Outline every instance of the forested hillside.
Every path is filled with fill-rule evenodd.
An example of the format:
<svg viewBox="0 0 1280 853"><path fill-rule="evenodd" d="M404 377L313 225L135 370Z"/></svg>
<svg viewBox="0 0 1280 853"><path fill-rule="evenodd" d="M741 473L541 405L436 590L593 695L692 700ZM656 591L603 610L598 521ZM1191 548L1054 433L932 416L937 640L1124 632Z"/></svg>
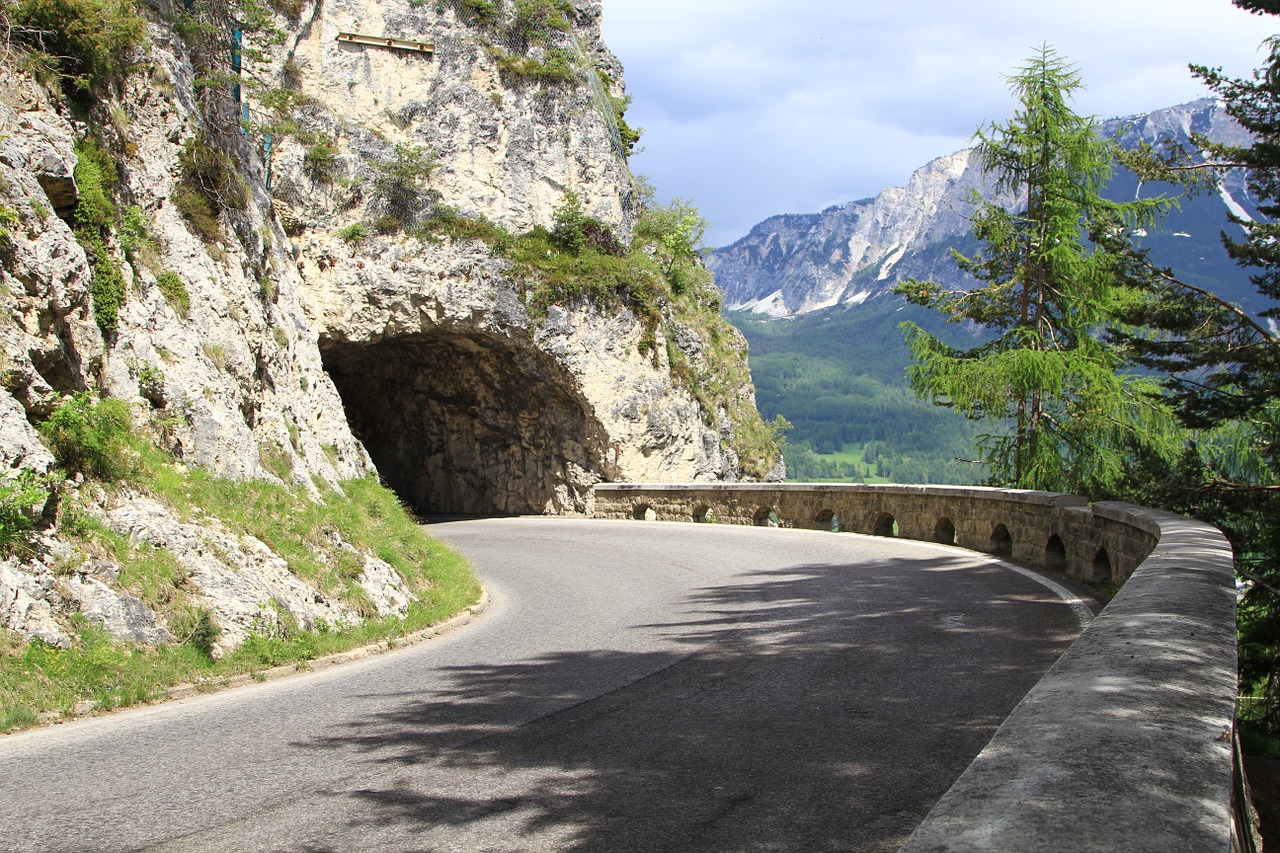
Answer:
<svg viewBox="0 0 1280 853"><path fill-rule="evenodd" d="M758 404L765 419L781 414L794 425L784 449L790 481L841 480L857 482L972 483L980 476L972 465L959 461L973 444L975 426L954 412L919 400L904 380L909 355L896 324L905 319L928 324L962 344L975 341L973 330L946 326L934 317L895 298L884 298L850 309L838 309L786 320L771 320L746 312L732 312L728 318L748 337Z"/></svg>

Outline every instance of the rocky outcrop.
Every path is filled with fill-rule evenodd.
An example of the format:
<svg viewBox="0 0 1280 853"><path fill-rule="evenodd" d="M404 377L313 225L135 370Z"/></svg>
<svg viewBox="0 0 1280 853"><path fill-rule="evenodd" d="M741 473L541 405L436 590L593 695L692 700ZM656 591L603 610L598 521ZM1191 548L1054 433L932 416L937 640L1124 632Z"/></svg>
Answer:
<svg viewBox="0 0 1280 853"><path fill-rule="evenodd" d="M546 85L502 72L493 53L520 51L519 37L503 29L478 26L461 4L354 1L338 4L310 3L269 70L292 81L312 102L298 114L309 131L327 134L341 149L335 171L318 181L307 173L305 136L284 139L275 156L275 195L307 228L303 248L314 253L320 244L310 242L355 219L369 195L359 187L400 143L425 147L434 161L430 186L451 206L464 213L483 215L517 233L549 222L566 188L579 193L587 213L626 231L632 211L633 181L621 151L609 96L594 83L597 70L620 86L622 68L600 39L601 0L576 0L567 32L544 27L545 43L525 50L535 61L562 50L579 63L573 83ZM343 32L421 41L433 47L431 54L391 50L339 40Z"/></svg>
<svg viewBox="0 0 1280 853"><path fill-rule="evenodd" d="M533 40L476 22L463 2L303 3L296 20L278 19L286 38L254 58L253 79L284 82L296 91L286 133L267 133L255 123L273 108L245 85L252 125L245 134L216 124L187 46L162 14L149 13L149 41L117 93L99 98L88 124L12 66L0 78L0 203L6 215L0 302L3 390L0 394L0 458L10 471L51 472L54 462L34 429L69 393L88 389L130 403L135 425L179 460L225 477L279 480L316 498L350 478L377 473L422 512L590 512L593 484L611 479L734 480L741 472L724 412L707 412L672 376L667 351L630 311L576 298L530 313L524 283L478 239L413 237L416 210L397 208L379 188L390 164L410 154L425 168L408 178L416 204L516 233L552 223L553 212L572 189L587 212L626 240L636 211L613 99L622 95L620 66L600 40L598 0L576 0L564 21ZM209 516L186 517L139 492L117 489L107 496L74 481L59 487L102 524L140 548L161 549L180 563L193 601L212 614L222 631L221 648L232 648L274 612L301 625L350 623L364 614L293 574L282 557ZM31 553L0 563L0 624L28 636L69 643L67 616L75 611L123 639L163 643L174 627L125 587L112 560L71 547L53 528L42 534ZM114 329L95 323L95 261L75 235L77 141L97 137L118 165L118 226L105 236L103 250L119 268L126 291ZM179 201L193 143L230 153L248 200L199 227ZM390 565L361 552L359 583L377 614L403 613L411 595ZM573 79L550 85L511 67L510 59L573 67ZM341 40L342 32L412 39L433 49L411 52ZM697 332L667 318L677 349L701 352ZM330 556L352 547L339 541L322 545Z"/></svg>
<svg viewBox="0 0 1280 853"><path fill-rule="evenodd" d="M653 358L641 353L642 324L627 310L606 310L582 301L553 306L546 316L531 318L509 267L480 241L420 241L393 234L346 242L336 235L350 223L375 221L381 201L368 188L378 165L410 145L431 151L430 187L449 208L518 233L535 226L549 227L567 189L579 195L585 211L626 238L631 228L633 187L611 104L598 79L621 81L621 69L599 39L599 2L577 2L569 32L548 30L547 43L528 52L537 59L558 50L577 58L577 77L565 85L508 79L492 58L495 51L514 49L509 33L479 29L452 5L352 4L337 10L313 10L280 63L299 70L300 90L316 99L302 119L308 130L336 140L343 151L329 175L308 171L303 134L281 145L275 167L277 204L288 207L306 286L302 295L329 372L343 396L349 418L384 478L424 512L588 512L594 483L611 479L717 479L737 476L737 461L719 435L718 422L672 381L664 351ZM403 54L342 42L342 32L374 33L432 44L433 55Z"/></svg>
<svg viewBox="0 0 1280 853"><path fill-rule="evenodd" d="M693 480L736 478L735 466L717 431L704 425L701 409L672 382L664 351L656 360L641 352L642 324L628 311L604 311L587 302L551 306L545 318L531 319L504 262L493 259L481 244L424 246L411 258L393 244L376 240L351 258L344 258L311 282L308 297L327 370L342 393L348 417L389 483L423 511L474 513L590 512L591 485L606 479Z"/></svg>

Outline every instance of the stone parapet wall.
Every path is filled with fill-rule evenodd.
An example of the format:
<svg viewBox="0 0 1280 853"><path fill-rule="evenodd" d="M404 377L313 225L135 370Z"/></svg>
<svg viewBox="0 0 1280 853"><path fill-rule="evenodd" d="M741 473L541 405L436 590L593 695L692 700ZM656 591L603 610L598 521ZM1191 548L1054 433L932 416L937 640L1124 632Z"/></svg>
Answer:
<svg viewBox="0 0 1280 853"><path fill-rule="evenodd" d="M801 484L608 484L595 487L596 517L720 522L840 530L947 542L1038 567L1059 570L1082 581L1117 589L1115 596L996 731L995 736L901 848L906 853L946 851L1227 851L1232 849L1232 732L1236 691L1235 591L1232 547L1215 527L1161 511L1117 503L1095 503L1069 495L980 488Z"/></svg>
<svg viewBox="0 0 1280 853"><path fill-rule="evenodd" d="M1035 567L1061 570L1079 581L1107 587L1122 585L1157 543L1157 532L1153 526L1129 523L1122 504L1100 504L1090 507L1082 497L1052 493L973 487L891 485L885 486L830 484L601 484L595 490L595 517L679 521L713 520L722 523L832 530L941 542L993 554Z"/></svg>

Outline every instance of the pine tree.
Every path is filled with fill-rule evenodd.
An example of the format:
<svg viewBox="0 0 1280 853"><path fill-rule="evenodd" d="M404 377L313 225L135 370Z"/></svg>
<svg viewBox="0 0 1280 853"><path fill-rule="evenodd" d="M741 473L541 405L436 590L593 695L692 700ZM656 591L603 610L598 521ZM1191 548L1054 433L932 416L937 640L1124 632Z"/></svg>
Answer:
<svg viewBox="0 0 1280 853"><path fill-rule="evenodd" d="M959 266L983 284L970 291L942 291L934 284L910 280L896 288L908 301L944 312L952 322L972 321L996 333L994 340L966 351L951 348L913 323L902 325L915 362L910 369L912 388L921 396L991 424L993 431L980 440L992 484L1041 489L1088 492L1119 480L1135 436L1154 435L1161 408L1139 393L1144 380L1124 373L1118 353L1098 337L1140 270L1127 256L1097 245L1155 220L1170 204L1162 198L1115 204L1100 195L1114 168L1114 145L1100 136L1093 120L1073 113L1069 102L1081 83L1078 73L1049 46L1042 47L1009 81L1020 106L1009 121L978 130L977 155L985 172L995 177L996 187L1017 199L1011 210L988 202L974 216L974 234L984 248L972 257L955 254Z"/></svg>

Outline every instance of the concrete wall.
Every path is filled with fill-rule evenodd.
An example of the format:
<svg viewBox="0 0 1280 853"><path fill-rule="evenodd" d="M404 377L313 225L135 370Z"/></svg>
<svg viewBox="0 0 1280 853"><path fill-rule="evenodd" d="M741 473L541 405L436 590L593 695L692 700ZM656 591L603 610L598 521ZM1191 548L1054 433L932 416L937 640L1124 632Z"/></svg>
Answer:
<svg viewBox="0 0 1280 853"><path fill-rule="evenodd" d="M1232 730L1236 689L1235 594L1232 549L1218 529L1168 513L1117 503L1090 504L1075 496L967 487L881 486L807 484L610 484L596 486L596 517L692 521L709 517L721 522L832 530L834 514L839 530L946 541L1037 567L1060 570L1081 581L1119 589L1110 603L1003 723L994 737L901 849L910 853L933 851L1227 851L1231 848Z"/></svg>

